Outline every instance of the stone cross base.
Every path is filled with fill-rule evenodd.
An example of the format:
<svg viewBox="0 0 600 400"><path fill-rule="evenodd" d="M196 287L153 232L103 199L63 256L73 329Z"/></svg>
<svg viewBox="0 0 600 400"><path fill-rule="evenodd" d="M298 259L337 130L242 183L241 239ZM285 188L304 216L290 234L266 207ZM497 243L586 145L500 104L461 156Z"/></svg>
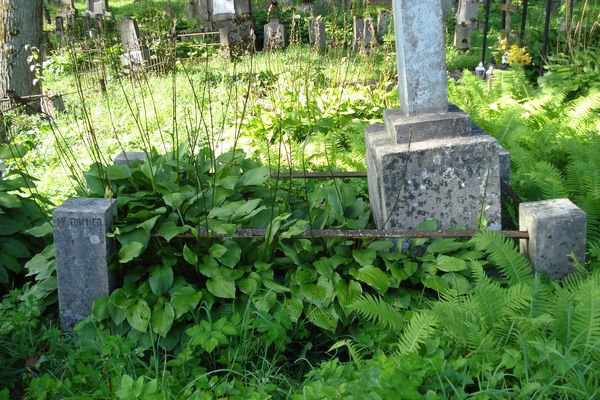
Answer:
<svg viewBox="0 0 600 400"><path fill-rule="evenodd" d="M367 153L367 169L371 206L378 229L396 228L401 229L414 229L425 220L434 219L439 222L440 230L460 226L469 229L478 229L482 211L490 228L499 230L501 226L501 175L508 160L500 157L501 148L496 140L478 130L473 130L471 121L465 113L451 106L448 112L405 117L397 110L390 110L385 112L385 124L368 126L365 133Z"/></svg>

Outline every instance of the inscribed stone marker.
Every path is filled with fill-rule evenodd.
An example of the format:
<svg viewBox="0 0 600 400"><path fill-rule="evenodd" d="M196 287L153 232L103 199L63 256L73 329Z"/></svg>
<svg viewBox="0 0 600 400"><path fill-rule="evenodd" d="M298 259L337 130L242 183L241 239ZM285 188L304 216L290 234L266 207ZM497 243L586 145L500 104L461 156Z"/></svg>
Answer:
<svg viewBox="0 0 600 400"><path fill-rule="evenodd" d="M116 201L107 199L82 199L70 198L54 211L53 215L57 270L60 319L63 330L71 331L74 325L90 314L93 301L100 296L108 295L115 285L108 269L109 258L114 249L112 240L107 237L107 232L111 231L113 220L117 214Z"/></svg>

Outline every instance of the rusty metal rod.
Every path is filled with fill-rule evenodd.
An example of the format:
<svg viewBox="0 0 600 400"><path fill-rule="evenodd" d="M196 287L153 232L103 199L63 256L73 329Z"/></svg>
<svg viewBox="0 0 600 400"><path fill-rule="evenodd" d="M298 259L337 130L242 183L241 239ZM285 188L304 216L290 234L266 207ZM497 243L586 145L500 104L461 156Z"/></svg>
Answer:
<svg viewBox="0 0 600 400"><path fill-rule="evenodd" d="M272 173L270 178L277 179L316 179L339 178L367 178L367 172L308 172L304 173L300 172L295 172L293 173Z"/></svg>
<svg viewBox="0 0 600 400"><path fill-rule="evenodd" d="M470 238L481 232L473 230L467 231L440 231L404 230L395 229L381 230L351 230L329 229L321 230L308 230L292 237L295 238L318 238L365 239L428 238ZM267 229L238 229L231 235L217 233L203 229L198 229L198 237L214 237L218 238L229 237L254 238L265 237L267 233ZM508 238L519 239L528 239L530 234L526 231L499 231L499 233ZM196 237L190 233L174 236L178 238L191 238ZM161 233L153 233L153 237L160 237ZM278 236L286 231L283 231L276 234Z"/></svg>
<svg viewBox="0 0 600 400"><path fill-rule="evenodd" d="M180 34L176 36L178 37L187 37L200 36L217 35L221 34L218 32L202 32L198 33L194 33Z"/></svg>

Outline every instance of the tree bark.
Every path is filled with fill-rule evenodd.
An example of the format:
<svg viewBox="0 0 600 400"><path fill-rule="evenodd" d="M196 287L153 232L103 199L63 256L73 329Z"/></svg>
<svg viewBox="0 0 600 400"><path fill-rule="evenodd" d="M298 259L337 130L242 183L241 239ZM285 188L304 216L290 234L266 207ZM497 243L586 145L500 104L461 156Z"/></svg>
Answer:
<svg viewBox="0 0 600 400"><path fill-rule="evenodd" d="M43 0L0 0L0 100L10 98L10 102L2 101L0 107L7 104L12 104L21 97L41 94L41 84L38 80L34 85L35 74L30 67L31 63L28 59L32 54L32 47L36 47L38 53L42 47L43 13ZM29 104L28 111L39 111L39 99ZM35 63L41 62L40 57Z"/></svg>

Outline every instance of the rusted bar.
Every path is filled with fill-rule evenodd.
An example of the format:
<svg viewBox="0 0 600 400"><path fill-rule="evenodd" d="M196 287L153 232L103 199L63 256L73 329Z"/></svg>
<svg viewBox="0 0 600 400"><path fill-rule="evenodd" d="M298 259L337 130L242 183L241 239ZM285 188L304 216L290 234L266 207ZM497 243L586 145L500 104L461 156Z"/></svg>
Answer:
<svg viewBox="0 0 600 400"><path fill-rule="evenodd" d="M176 36L181 38L185 37L202 36L215 35L219 35L219 32L202 32L198 33L196 33L180 34Z"/></svg>
<svg viewBox="0 0 600 400"><path fill-rule="evenodd" d="M406 239L421 238L471 238L482 231L446 231L400 230L396 229L380 230L352 230L324 229L322 230L308 230L292 237L297 238L329 238L352 239L391 239L402 238ZM215 233L204 229L198 229L198 236L203 237L215 237L219 238L226 237L254 238L265 237L267 233L267 229L238 229L232 235ZM529 239L529 234L525 231L500 231L499 233L508 238L519 239ZM179 238L192 238L195 236L190 233L175 236ZM160 237L160 233L154 233L153 236ZM282 231L277 233L278 235L286 231Z"/></svg>
<svg viewBox="0 0 600 400"><path fill-rule="evenodd" d="M270 175L274 179L317 179L338 178L342 179L349 178L367 178L367 172L316 172L298 173L274 173Z"/></svg>

